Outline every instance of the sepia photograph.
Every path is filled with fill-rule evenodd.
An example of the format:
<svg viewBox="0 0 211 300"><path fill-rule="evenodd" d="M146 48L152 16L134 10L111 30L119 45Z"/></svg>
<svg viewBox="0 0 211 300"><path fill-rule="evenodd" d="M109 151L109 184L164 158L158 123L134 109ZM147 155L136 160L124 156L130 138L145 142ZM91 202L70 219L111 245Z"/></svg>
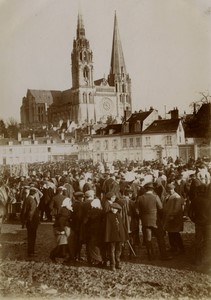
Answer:
<svg viewBox="0 0 211 300"><path fill-rule="evenodd" d="M0 299L131 299L206 300L211 299L211 0L0 0L0 205Z"/></svg>

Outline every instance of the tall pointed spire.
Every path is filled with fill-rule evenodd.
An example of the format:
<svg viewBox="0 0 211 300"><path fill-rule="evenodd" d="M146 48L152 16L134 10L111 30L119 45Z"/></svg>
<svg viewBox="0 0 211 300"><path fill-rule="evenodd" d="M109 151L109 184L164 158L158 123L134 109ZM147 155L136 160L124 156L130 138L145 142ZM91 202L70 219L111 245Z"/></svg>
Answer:
<svg viewBox="0 0 211 300"><path fill-rule="evenodd" d="M77 39L84 38L85 36L85 30L83 20L82 14L80 8L79 10L77 24Z"/></svg>
<svg viewBox="0 0 211 300"><path fill-rule="evenodd" d="M113 74L119 74L123 73L126 74L126 68L124 58L121 41L118 26L116 13L115 11L114 24L113 38L112 49L111 60L110 71L110 75Z"/></svg>

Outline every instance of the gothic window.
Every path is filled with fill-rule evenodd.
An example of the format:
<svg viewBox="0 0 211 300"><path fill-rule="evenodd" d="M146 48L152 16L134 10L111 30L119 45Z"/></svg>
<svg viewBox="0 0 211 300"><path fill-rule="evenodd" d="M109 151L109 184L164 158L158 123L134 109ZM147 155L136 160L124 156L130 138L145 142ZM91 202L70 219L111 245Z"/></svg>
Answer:
<svg viewBox="0 0 211 300"><path fill-rule="evenodd" d="M83 75L85 79L88 79L89 77L89 70L87 66L86 65L83 71Z"/></svg>
<svg viewBox="0 0 211 300"><path fill-rule="evenodd" d="M88 53L84 52L84 59L86 62L87 58L87 54Z"/></svg>
<svg viewBox="0 0 211 300"><path fill-rule="evenodd" d="M124 94L125 90L125 84L122 84L122 91Z"/></svg>
<svg viewBox="0 0 211 300"><path fill-rule="evenodd" d="M89 103L92 104L93 103L93 99L91 91L89 94Z"/></svg>
<svg viewBox="0 0 211 300"><path fill-rule="evenodd" d="M82 52L80 52L80 59L82 62Z"/></svg>
<svg viewBox="0 0 211 300"><path fill-rule="evenodd" d="M126 102L129 103L129 97L130 96L126 95Z"/></svg>
<svg viewBox="0 0 211 300"><path fill-rule="evenodd" d="M83 96L83 103L87 103L87 95L84 91Z"/></svg>

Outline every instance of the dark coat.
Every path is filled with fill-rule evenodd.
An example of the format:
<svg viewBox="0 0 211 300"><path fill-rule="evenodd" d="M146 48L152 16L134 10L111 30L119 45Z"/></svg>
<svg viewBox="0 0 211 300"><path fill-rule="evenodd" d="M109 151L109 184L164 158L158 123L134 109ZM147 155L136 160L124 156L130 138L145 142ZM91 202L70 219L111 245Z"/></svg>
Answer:
<svg viewBox="0 0 211 300"><path fill-rule="evenodd" d="M54 196L52 200L52 202L50 206L51 210L52 210L54 215L57 215L58 214L64 199L66 198L65 196L61 194L58 194Z"/></svg>
<svg viewBox="0 0 211 300"><path fill-rule="evenodd" d="M86 243L91 239L95 238L98 240L102 240L102 229L103 211L102 209L94 208L91 205L91 201L86 201L88 202L83 202L80 208L81 210L80 214L81 220L80 234L80 238L82 242Z"/></svg>
<svg viewBox="0 0 211 300"><path fill-rule="evenodd" d="M122 219L119 213L118 212L115 214L111 211L107 213L105 217L105 237L104 241L107 242L125 242L128 238L126 230L123 224Z"/></svg>
<svg viewBox="0 0 211 300"><path fill-rule="evenodd" d="M72 212L65 207L61 207L61 208L58 215L57 216L54 224L54 228L55 228L59 231L64 231L65 227L68 226L66 227L71 227L72 216Z"/></svg>
<svg viewBox="0 0 211 300"><path fill-rule="evenodd" d="M211 183L208 185L202 183L201 185L198 185L195 191L196 195L196 197L192 197L192 200L190 206L190 217L193 222L198 225L204 226L205 225L211 225Z"/></svg>
<svg viewBox="0 0 211 300"><path fill-rule="evenodd" d="M163 224L164 230L168 231L169 232L178 232L183 231L183 208L184 200L180 195L175 192L175 193L169 196L169 197L164 204L163 211Z"/></svg>
<svg viewBox="0 0 211 300"><path fill-rule="evenodd" d="M138 197L136 205L142 224L142 226L152 227L156 228L157 226L157 212L160 210L162 210L162 205L161 201L157 195L150 193L145 192L142 196L140 196Z"/></svg>
<svg viewBox="0 0 211 300"><path fill-rule="evenodd" d="M21 214L22 216L22 224L26 224L28 226L35 228L37 228L39 224L39 212L37 203L36 198L30 195L25 199Z"/></svg>

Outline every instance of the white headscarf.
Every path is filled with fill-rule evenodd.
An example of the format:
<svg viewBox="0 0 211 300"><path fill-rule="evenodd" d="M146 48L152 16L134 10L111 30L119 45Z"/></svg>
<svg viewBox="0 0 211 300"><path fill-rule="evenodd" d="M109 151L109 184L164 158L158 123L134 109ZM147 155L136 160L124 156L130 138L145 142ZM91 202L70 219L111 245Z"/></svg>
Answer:
<svg viewBox="0 0 211 300"><path fill-rule="evenodd" d="M71 199L67 197L67 198L64 199L62 203L61 207L66 207L67 209L72 211L73 210L72 207L72 200Z"/></svg>
<svg viewBox="0 0 211 300"><path fill-rule="evenodd" d="M94 208L102 209L102 206L100 200L97 198L96 198L91 202L91 206Z"/></svg>

